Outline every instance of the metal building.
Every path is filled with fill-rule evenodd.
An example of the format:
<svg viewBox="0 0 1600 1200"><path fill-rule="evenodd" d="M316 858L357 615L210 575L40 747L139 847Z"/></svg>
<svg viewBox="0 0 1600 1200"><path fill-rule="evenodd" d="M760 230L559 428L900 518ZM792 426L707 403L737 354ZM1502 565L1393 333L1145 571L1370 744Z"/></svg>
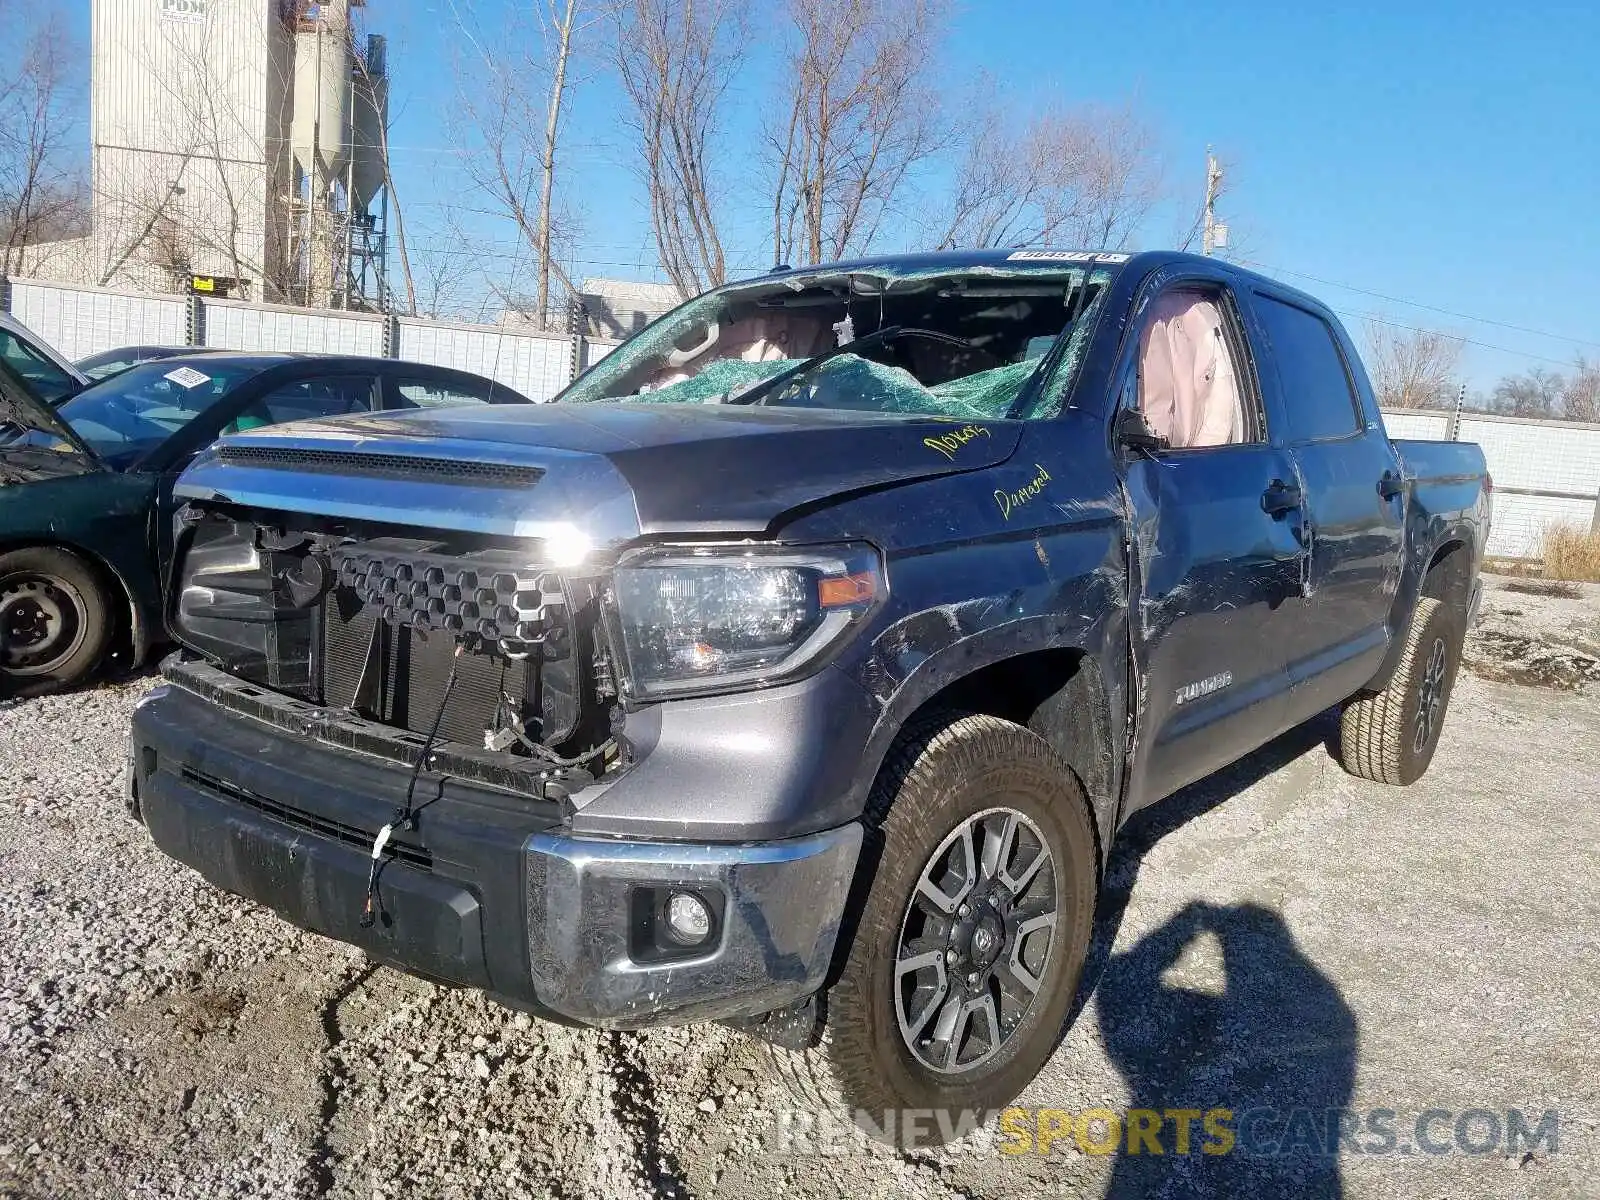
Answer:
<svg viewBox="0 0 1600 1200"><path fill-rule="evenodd" d="M94 0L92 22L92 230L89 260L96 283L155 291L208 290L254 299L336 308L378 308L384 304L387 85L383 38L370 35L359 53L351 10L360 0Z"/></svg>

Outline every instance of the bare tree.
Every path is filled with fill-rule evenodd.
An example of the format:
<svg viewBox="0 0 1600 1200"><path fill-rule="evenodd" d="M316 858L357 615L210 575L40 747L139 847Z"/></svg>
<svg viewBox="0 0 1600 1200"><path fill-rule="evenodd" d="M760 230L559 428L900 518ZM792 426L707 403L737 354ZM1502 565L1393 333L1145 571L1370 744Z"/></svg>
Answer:
<svg viewBox="0 0 1600 1200"><path fill-rule="evenodd" d="M1561 404L1562 415L1569 420L1600 423L1600 364L1590 362L1581 355L1576 359L1572 373L1568 376L1562 389Z"/></svg>
<svg viewBox="0 0 1600 1200"><path fill-rule="evenodd" d="M637 137L640 166L650 201L652 228L663 268L682 296L690 297L726 281L726 258L713 202L712 161L721 129L722 105L745 41L748 0L625 0L617 9L616 66L631 107L629 119Z"/></svg>
<svg viewBox="0 0 1600 1200"><path fill-rule="evenodd" d="M1369 321L1367 331L1368 359L1373 385L1382 406L1395 409L1447 408L1454 397L1464 345L1461 340L1436 331L1403 329L1376 321Z"/></svg>
<svg viewBox="0 0 1600 1200"><path fill-rule="evenodd" d="M447 217L443 227L419 227L412 255L416 296L413 311L415 315L432 319L483 320L487 318L489 300L492 294L485 281L484 257L468 232Z"/></svg>
<svg viewBox="0 0 1600 1200"><path fill-rule="evenodd" d="M82 234L87 217L86 184L74 150L81 114L83 54L58 11L51 11L35 23L27 12L12 12L10 3L0 0L0 26L8 30L8 49L0 59L0 275L19 272L43 252L39 244Z"/></svg>
<svg viewBox="0 0 1600 1200"><path fill-rule="evenodd" d="M545 314L550 313L552 276L569 294L575 290L554 249L563 234L555 205L558 163L578 15L577 0L538 0L539 31L524 42L520 35L498 38L493 46L463 25L463 30L478 60L461 92L464 126L479 146L469 157L468 172L472 180L514 224L536 259L538 305Z"/></svg>
<svg viewBox="0 0 1600 1200"><path fill-rule="evenodd" d="M1161 168L1154 137L1130 109L1108 110L1095 107L1044 110L1020 122L997 105L979 103L970 107L971 116L961 124L961 153L948 203L948 215L936 242L939 249L961 246L994 247L1054 242L1089 249L1119 249L1148 215L1161 194Z"/></svg>
<svg viewBox="0 0 1600 1200"><path fill-rule="evenodd" d="M939 150L939 104L930 80L946 20L946 0L787 0L792 33L779 70L789 90L769 137L777 163L771 211L775 259L787 262L798 256L813 264L870 247L909 175Z"/></svg>
<svg viewBox="0 0 1600 1200"><path fill-rule="evenodd" d="M1559 374L1535 366L1523 374L1506 376L1495 387L1493 397L1497 408L1514 416L1548 418L1556 415L1563 391L1563 380Z"/></svg>

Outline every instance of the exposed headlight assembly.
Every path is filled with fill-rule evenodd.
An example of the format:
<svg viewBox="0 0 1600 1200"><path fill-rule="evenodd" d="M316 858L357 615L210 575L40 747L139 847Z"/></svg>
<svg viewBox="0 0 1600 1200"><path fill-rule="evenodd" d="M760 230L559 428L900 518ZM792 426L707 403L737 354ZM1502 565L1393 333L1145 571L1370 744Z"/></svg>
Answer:
<svg viewBox="0 0 1600 1200"><path fill-rule="evenodd" d="M627 658L626 688L636 700L761 686L795 677L829 655L887 595L880 554L863 543L824 547L688 546L648 548L623 558L613 575L616 616Z"/></svg>

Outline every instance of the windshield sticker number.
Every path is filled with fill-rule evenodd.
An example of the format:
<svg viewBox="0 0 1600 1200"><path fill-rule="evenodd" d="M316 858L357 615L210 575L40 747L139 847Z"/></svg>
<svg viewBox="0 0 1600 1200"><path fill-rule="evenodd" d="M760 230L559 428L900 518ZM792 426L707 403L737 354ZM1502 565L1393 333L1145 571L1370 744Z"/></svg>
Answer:
<svg viewBox="0 0 1600 1200"><path fill-rule="evenodd" d="M985 427L970 424L940 436L923 438L924 445L943 454L949 459L953 460L957 452L969 442L978 437L992 438L991 432Z"/></svg>
<svg viewBox="0 0 1600 1200"><path fill-rule="evenodd" d="M1029 502L1043 491L1051 477L1042 465L1036 464L1037 474L1021 488L1014 491L995 490L993 495L1004 519L1009 520L1012 511Z"/></svg>
<svg viewBox="0 0 1600 1200"><path fill-rule="evenodd" d="M211 381L211 377L190 367L184 366L175 369L166 373L164 378L173 382L186 389L191 389Z"/></svg>
<svg viewBox="0 0 1600 1200"><path fill-rule="evenodd" d="M1121 264L1130 260L1131 254L1120 252L1065 251L1037 250L1023 250L1008 255L1008 261Z"/></svg>

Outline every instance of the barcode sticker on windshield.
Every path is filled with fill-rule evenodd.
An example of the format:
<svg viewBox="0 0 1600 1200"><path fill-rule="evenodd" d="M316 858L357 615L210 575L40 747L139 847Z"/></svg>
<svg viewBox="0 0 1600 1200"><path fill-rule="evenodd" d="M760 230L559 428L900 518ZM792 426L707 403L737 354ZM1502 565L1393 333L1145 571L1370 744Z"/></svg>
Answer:
<svg viewBox="0 0 1600 1200"><path fill-rule="evenodd" d="M184 366L175 369L166 373L164 377L178 384L186 389L191 389L211 381L211 377L190 367Z"/></svg>

